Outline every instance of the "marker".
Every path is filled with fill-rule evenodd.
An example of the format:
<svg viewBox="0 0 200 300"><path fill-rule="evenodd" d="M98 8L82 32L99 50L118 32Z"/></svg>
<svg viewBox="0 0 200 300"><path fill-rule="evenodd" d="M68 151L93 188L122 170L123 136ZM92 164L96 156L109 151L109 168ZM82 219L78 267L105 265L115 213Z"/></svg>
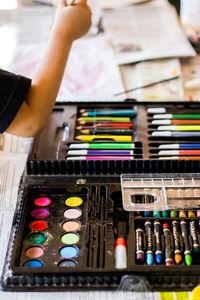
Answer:
<svg viewBox="0 0 200 300"><path fill-rule="evenodd" d="M100 111L84 112L83 110L79 111L81 112L81 116L95 117L96 116L123 116L134 117L136 116L136 112L133 110L122 110L106 111Z"/></svg>
<svg viewBox="0 0 200 300"><path fill-rule="evenodd" d="M186 148L187 149L200 149L200 144L162 144L161 146L160 144L158 148L161 149L182 149Z"/></svg>
<svg viewBox="0 0 200 300"><path fill-rule="evenodd" d="M186 265L190 266L192 262L192 258L189 244L189 240L188 235L186 222L183 220L182 219L180 223L181 227L181 231L184 242L185 249L184 253L185 257L185 261Z"/></svg>
<svg viewBox="0 0 200 300"><path fill-rule="evenodd" d="M195 223L195 221L190 221L190 235L192 236L193 244L193 248L195 253L198 253L199 251L199 246L197 234Z"/></svg>
<svg viewBox="0 0 200 300"><path fill-rule="evenodd" d="M141 263L145 262L144 261L144 260L143 239L144 233L142 229L141 228L137 228L136 231L136 260Z"/></svg>
<svg viewBox="0 0 200 300"><path fill-rule="evenodd" d="M167 157L159 157L159 159L164 160L170 160L168 159L173 160L199 160L200 158L200 156L171 156Z"/></svg>
<svg viewBox="0 0 200 300"><path fill-rule="evenodd" d="M155 114L154 116L153 114L153 119L200 119L200 114Z"/></svg>
<svg viewBox="0 0 200 300"><path fill-rule="evenodd" d="M115 244L115 268L118 269L122 269L127 268L127 261L126 240L124 238L120 237L116 239Z"/></svg>
<svg viewBox="0 0 200 300"><path fill-rule="evenodd" d="M172 125L168 126L158 126L157 130L172 131L200 131L200 125Z"/></svg>
<svg viewBox="0 0 200 300"><path fill-rule="evenodd" d="M147 246L146 257L146 261L147 265L152 265L154 261L152 247L152 236L151 223L150 221L146 221L145 224L145 230L147 241Z"/></svg>
<svg viewBox="0 0 200 300"><path fill-rule="evenodd" d="M157 153L160 155L200 155L200 150L162 150Z"/></svg>
<svg viewBox="0 0 200 300"><path fill-rule="evenodd" d="M173 234L175 247L174 254L175 254L174 259L176 263L177 264L181 263L182 259L180 247L180 238L179 225L178 220L177 222L176 220L172 222Z"/></svg>
<svg viewBox="0 0 200 300"><path fill-rule="evenodd" d="M170 137L200 137L200 132L190 131L184 131L186 132L182 131L153 131L152 134L152 136Z"/></svg>
<svg viewBox="0 0 200 300"><path fill-rule="evenodd" d="M160 119L162 120L154 120L152 121L152 125L171 125L169 124L176 125L180 124L187 125L185 124L195 125L200 124L200 120L176 120L162 119L164 120Z"/></svg>
<svg viewBox="0 0 200 300"><path fill-rule="evenodd" d="M132 150L70 150L66 153L69 155L123 155L133 155L134 153L134 151Z"/></svg>
<svg viewBox="0 0 200 300"><path fill-rule="evenodd" d="M134 158L135 157L127 156L86 156L88 157L84 156L76 156L72 157L67 157L67 160L133 160Z"/></svg>
<svg viewBox="0 0 200 300"><path fill-rule="evenodd" d="M104 139L102 140L108 139L116 141L132 141L132 136L128 136L127 134L127 136L119 135L120 136L114 135L84 135L80 136L76 136L75 138L82 141L91 141L95 139Z"/></svg>
<svg viewBox="0 0 200 300"><path fill-rule="evenodd" d="M81 143L79 144L70 144L69 148L78 149L112 149L135 149L135 147L139 144L135 143Z"/></svg>
<svg viewBox="0 0 200 300"><path fill-rule="evenodd" d="M127 130L123 129L119 130L121 129L116 130L118 129L96 129L92 130L80 130L80 133L85 134L94 135L101 134L99 135L104 134L110 134L115 135L113 134L120 135L132 135L133 133L133 131L128 129Z"/></svg>
<svg viewBox="0 0 200 300"><path fill-rule="evenodd" d="M173 263L171 247L171 238L170 234L169 225L166 223L163 224L163 229L165 240L165 262L166 266L171 266Z"/></svg>
<svg viewBox="0 0 200 300"><path fill-rule="evenodd" d="M127 125L126 122L122 123L118 122L112 123L97 123L92 125L84 126L80 126L76 127L77 130L92 129L108 129L113 128L117 129L128 128L132 128L133 126L132 122L130 125L127 121Z"/></svg>
<svg viewBox="0 0 200 300"><path fill-rule="evenodd" d="M124 121L130 121L130 118L128 117L81 117L76 120L81 121L119 121L117 122Z"/></svg>
<svg viewBox="0 0 200 300"><path fill-rule="evenodd" d="M163 253L161 249L161 223L159 221L155 220L154 223L154 233L156 241L155 252L155 259L157 264L161 264L163 260Z"/></svg>

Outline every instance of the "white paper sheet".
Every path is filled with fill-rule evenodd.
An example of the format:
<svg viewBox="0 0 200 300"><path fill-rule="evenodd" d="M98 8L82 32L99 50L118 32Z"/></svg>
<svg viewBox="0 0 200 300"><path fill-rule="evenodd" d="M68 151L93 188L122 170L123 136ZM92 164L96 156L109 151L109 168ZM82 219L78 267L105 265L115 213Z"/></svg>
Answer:
<svg viewBox="0 0 200 300"><path fill-rule="evenodd" d="M104 12L104 24L107 37L113 49L118 64L126 64L151 59L171 57L181 57L194 56L195 52L186 37L178 23L175 11L169 7L159 6L143 5L122 8Z"/></svg>

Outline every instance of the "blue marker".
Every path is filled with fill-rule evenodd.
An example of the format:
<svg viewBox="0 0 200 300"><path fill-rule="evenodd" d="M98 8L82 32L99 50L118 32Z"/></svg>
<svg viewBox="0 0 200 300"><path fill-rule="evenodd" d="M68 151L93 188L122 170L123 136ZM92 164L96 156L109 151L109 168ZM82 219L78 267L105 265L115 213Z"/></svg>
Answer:
<svg viewBox="0 0 200 300"><path fill-rule="evenodd" d="M157 264L161 264L163 261L163 253L161 249L161 225L159 221L155 220L154 223L154 233L156 240L155 257L155 259Z"/></svg>
<svg viewBox="0 0 200 300"><path fill-rule="evenodd" d="M159 145L159 149L200 149L200 144L196 143L195 144L191 144L187 143L189 144L165 144Z"/></svg>
<svg viewBox="0 0 200 300"><path fill-rule="evenodd" d="M152 265L154 261L153 253L152 248L152 236L151 223L150 221L146 221L145 224L145 230L147 242L146 260L147 265Z"/></svg>

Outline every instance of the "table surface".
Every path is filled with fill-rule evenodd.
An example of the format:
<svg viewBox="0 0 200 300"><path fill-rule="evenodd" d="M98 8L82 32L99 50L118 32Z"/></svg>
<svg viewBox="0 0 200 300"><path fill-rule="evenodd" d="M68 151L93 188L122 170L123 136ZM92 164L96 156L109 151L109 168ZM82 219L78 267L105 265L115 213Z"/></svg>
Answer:
<svg viewBox="0 0 200 300"><path fill-rule="evenodd" d="M29 6L20 8L16 11L0 11L0 29L1 47L0 54L4 56L7 51L7 59L9 59L9 51L14 51L14 48L18 45L22 45L34 43L42 43L48 39L50 25L52 21L53 11L53 7L41 6L27 7ZM142 293L139 297L137 293L107 292L69 292L67 293L61 292L55 293L44 293L40 294L39 299L55 299L67 299L71 297L75 299L85 299L85 296L92 300L97 299L121 299L121 298L134 300L135 299L142 299L146 300L155 299L178 299L187 300L189 296L187 292L182 295L174 293L169 294L168 296L164 294L161 297L160 293ZM200 56L189 59L181 59L182 73L191 73L199 69L200 63ZM15 298L16 300L26 298L26 300L31 300L38 299L38 293L7 293L0 291L0 300L6 299L9 300ZM192 93L185 90L185 99L191 99L200 100L200 91L193 91ZM126 66L122 66L120 69L123 79L125 78ZM14 139L15 141L16 137L10 137L7 134L5 139ZM21 139L16 142L21 143L23 148L24 139ZM188 78L183 78L183 81L188 80ZM0 214L2 209L0 205ZM24 166L25 164L25 157L24 159Z"/></svg>

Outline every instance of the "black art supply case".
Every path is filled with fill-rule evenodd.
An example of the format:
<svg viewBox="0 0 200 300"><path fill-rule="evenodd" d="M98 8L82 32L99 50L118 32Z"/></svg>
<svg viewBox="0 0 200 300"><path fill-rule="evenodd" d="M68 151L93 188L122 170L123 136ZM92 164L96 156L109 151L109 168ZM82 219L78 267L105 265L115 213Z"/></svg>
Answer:
<svg viewBox="0 0 200 300"><path fill-rule="evenodd" d="M157 130L157 126L152 124L153 113L149 113L149 109L165 108L166 113L192 114L200 112L200 103L140 103L129 100L123 103L65 103L56 105L43 131L35 138L19 188L18 199L1 283L4 290L44 291L57 290L123 290L130 291L161 290L188 290L200 283L200 252L194 249L194 242L200 245L200 233L198 211L200 206L199 185L200 162L197 154L192 160L190 155L183 159L166 158L160 159L160 145L183 144L200 144L200 137L162 137L152 136L152 132ZM72 145L80 145L86 141L77 141L75 137L81 134L76 128L81 109L90 111L101 110L136 110L136 116L131 118L133 151L131 159L70 159L68 153ZM177 221L180 233L178 239L182 260L179 264L165 265L166 243L173 259L177 249L173 236L173 221ZM126 244L127 267L120 269L116 268L115 242L118 237L125 238ZM154 232L154 221L160 222L160 248L163 256L161 264L156 262L155 255L157 244ZM138 241L136 232L141 229L142 249L144 256L143 261L137 259ZM185 221L187 233L187 246L181 233L181 221ZM186 265L184 258L186 249L190 251L192 258L192 265ZM154 258L150 266L146 262L147 252L150 245ZM145 226L147 220L151 225L151 241L149 241ZM100 145L104 142L117 143L112 140L102 139L90 141ZM169 225L169 237L167 241L163 229L165 223ZM178 212L183 209L187 213L181 218ZM176 192L171 197L168 192L169 188ZM191 222L196 235L190 230ZM161 194L163 196L162 203L158 201ZM175 215L171 215L171 211L176 211ZM155 215L153 210L161 213ZM168 214L161 215L164 210ZM147 210L150 214L144 215ZM188 186L189 192L185 192Z"/></svg>

